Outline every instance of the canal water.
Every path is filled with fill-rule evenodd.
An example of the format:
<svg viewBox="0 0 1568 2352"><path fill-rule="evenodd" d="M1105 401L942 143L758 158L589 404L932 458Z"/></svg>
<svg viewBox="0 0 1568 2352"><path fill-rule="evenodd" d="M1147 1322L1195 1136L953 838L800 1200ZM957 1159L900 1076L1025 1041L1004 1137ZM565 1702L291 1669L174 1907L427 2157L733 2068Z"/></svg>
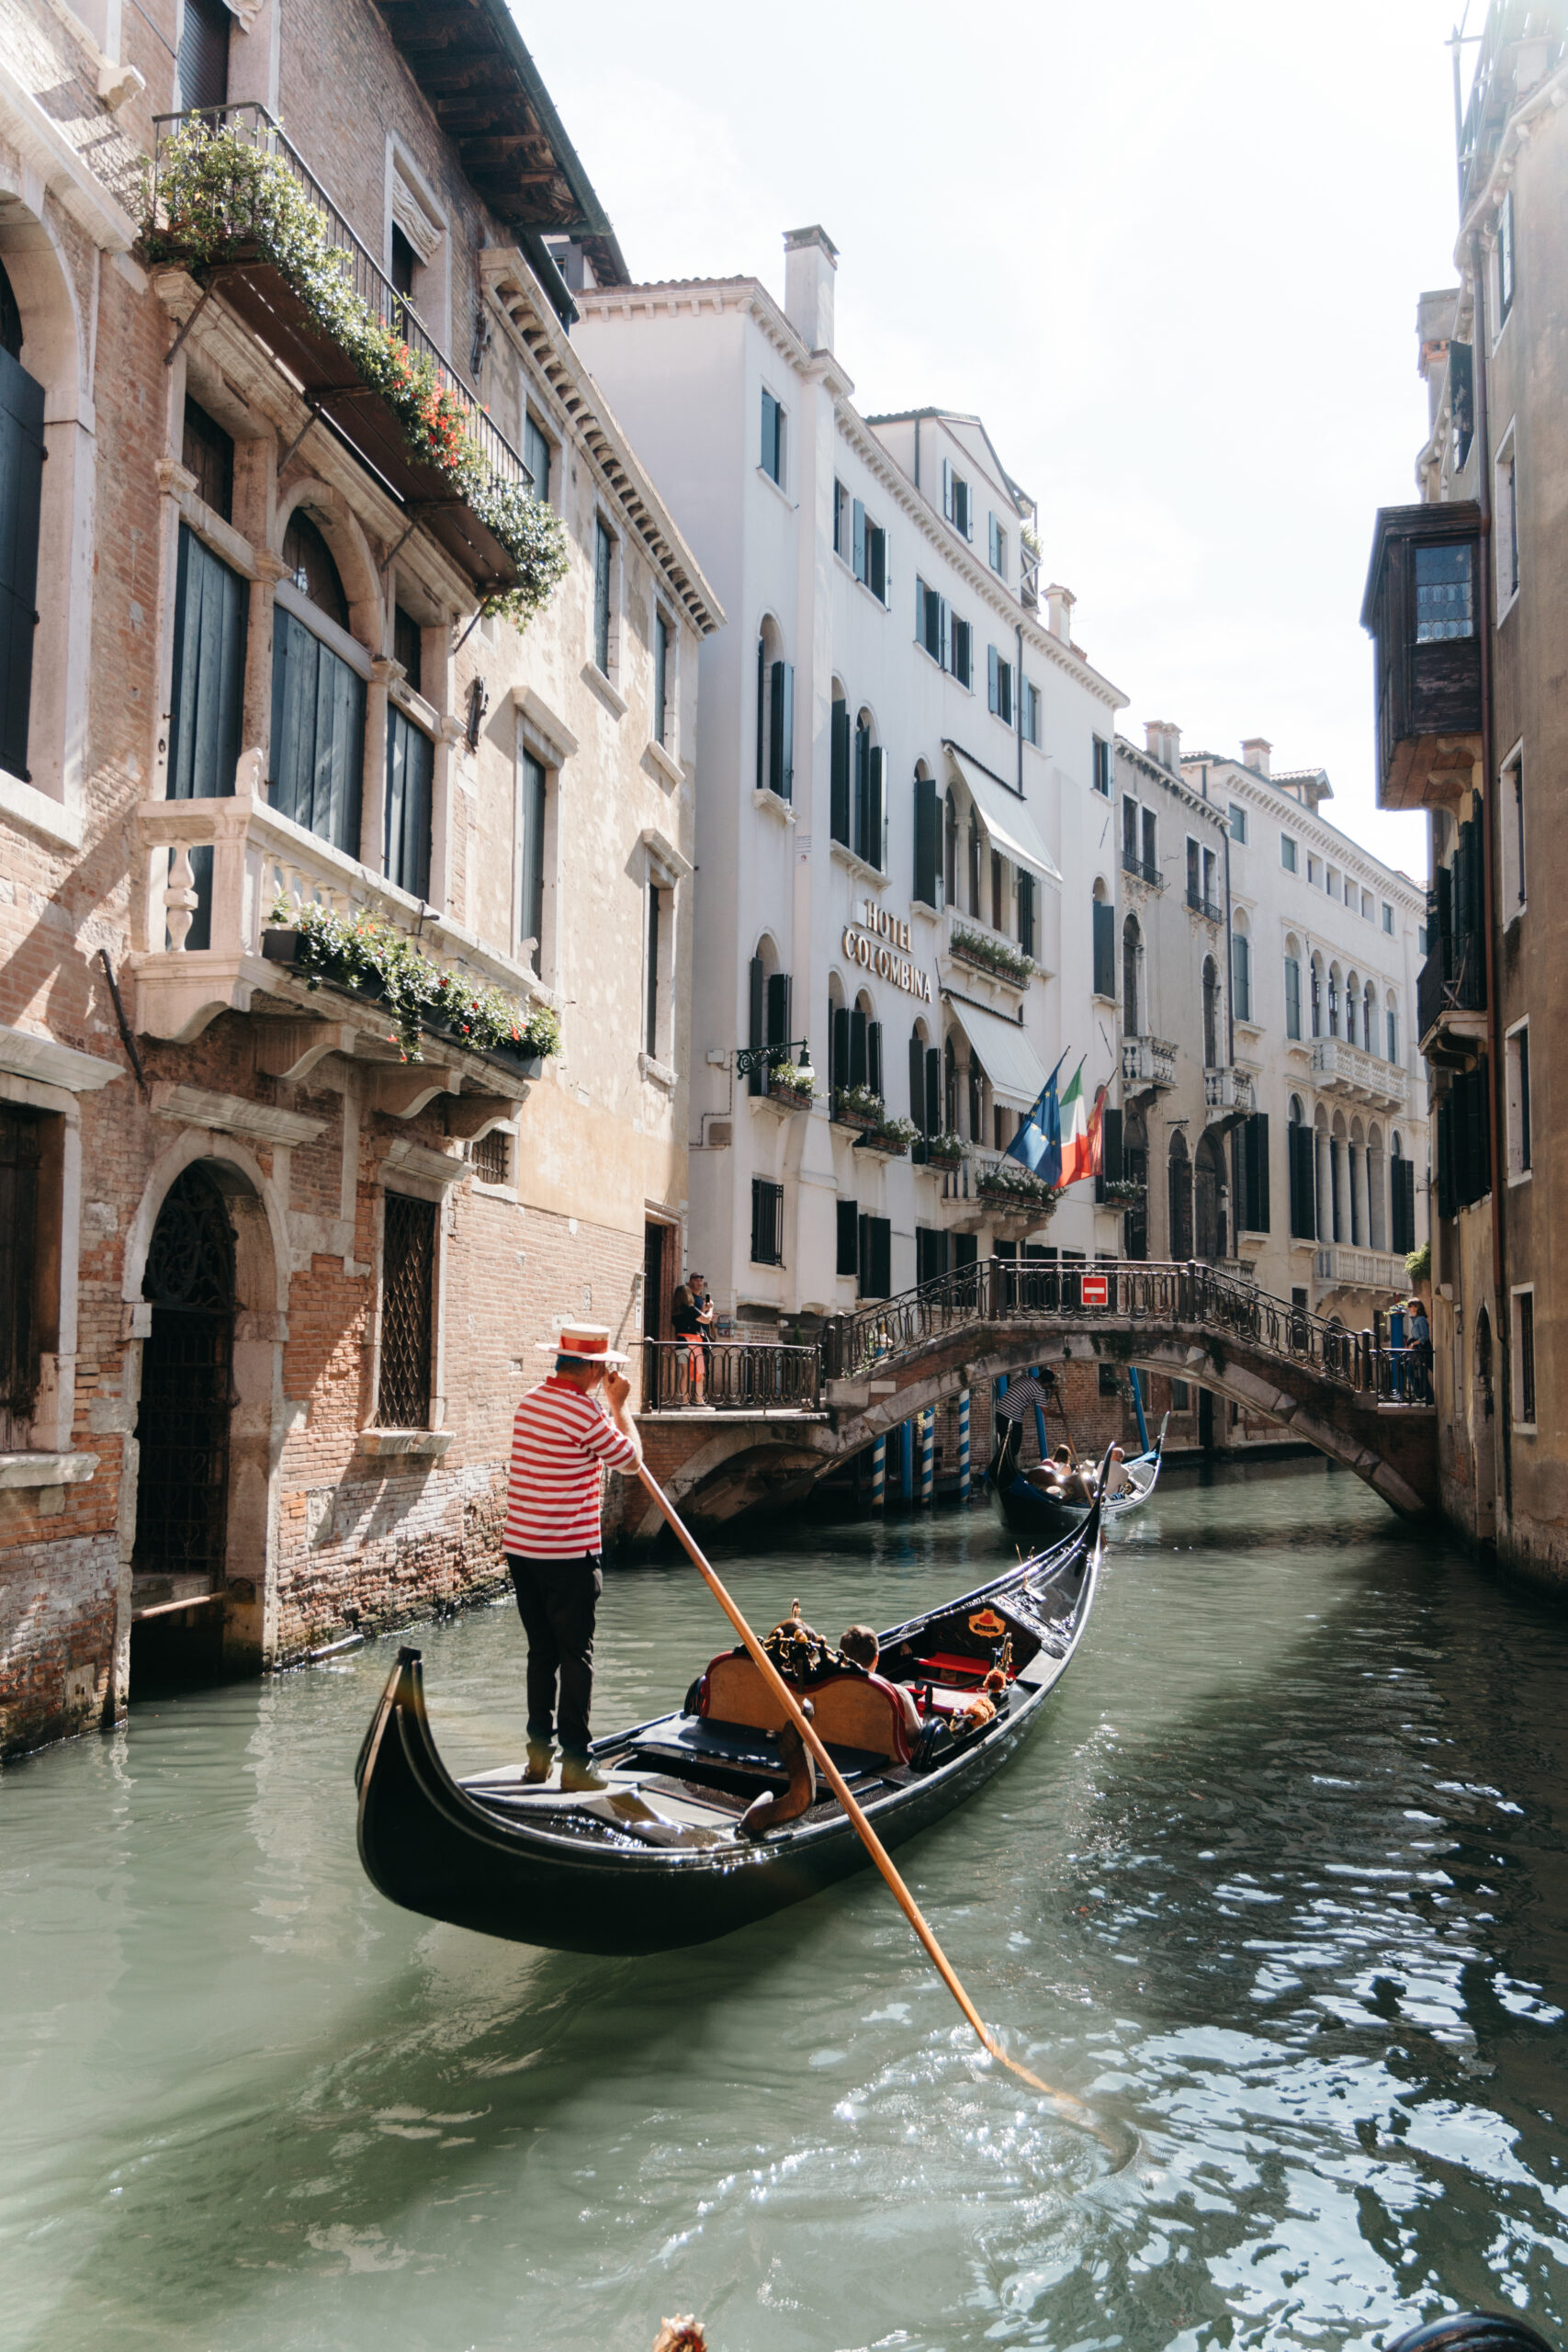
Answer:
<svg viewBox="0 0 1568 2352"><path fill-rule="evenodd" d="M145 1702L122 1736L78 1740L0 1776L0 2340L12 2351L647 2352L662 2314L695 2309L719 2352L1359 2345L1450 2305L1516 2306L1560 2341L1568 2251L1568 2068L1565 2058L1568 1622L1397 1523L1356 1483L1318 1472L1176 1492L1117 1533L1090 1633L1052 1715L990 1792L900 1858L937 1931L986 2015L1032 2064L1105 2118L1122 2162L978 2055L878 1882L863 1882L715 1946L635 1962L510 1948L394 1911L364 1881L355 1858L351 1766L394 1645L385 1642L266 1683ZM919 1521L795 1526L727 1569L744 1605L770 1623L797 1597L819 1628L896 1618L981 1576L1005 1545L984 1508ZM721 1642L712 1606L688 1569L670 1564L611 1575L601 1622L600 1726L655 1712ZM422 1632L438 1739L459 1770L511 1758L522 1734L522 1635L500 1606Z"/></svg>

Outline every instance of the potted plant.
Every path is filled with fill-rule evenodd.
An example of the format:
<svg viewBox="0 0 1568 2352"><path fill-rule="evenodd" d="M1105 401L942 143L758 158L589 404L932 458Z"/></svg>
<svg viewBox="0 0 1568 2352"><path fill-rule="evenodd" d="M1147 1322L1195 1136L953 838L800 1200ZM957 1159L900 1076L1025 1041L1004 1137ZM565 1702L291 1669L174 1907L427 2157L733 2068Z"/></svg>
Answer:
<svg viewBox="0 0 1568 2352"><path fill-rule="evenodd" d="M917 1163L942 1170L952 1170L960 1167L969 1155L969 1146L965 1139L954 1132L943 1132L926 1137L917 1145L913 1156Z"/></svg>
<svg viewBox="0 0 1568 2352"><path fill-rule="evenodd" d="M803 1069L792 1062L785 1061L772 1066L769 1072L768 1092L771 1098L793 1107L808 1107L815 1098L815 1070L808 1066Z"/></svg>
<svg viewBox="0 0 1568 2352"><path fill-rule="evenodd" d="M1103 1179L1100 1196L1103 1205L1122 1208L1136 1208L1145 1197L1146 1186L1143 1182L1128 1179Z"/></svg>
<svg viewBox="0 0 1568 2352"><path fill-rule="evenodd" d="M524 1079L540 1076L545 1057L559 1053L559 1019L548 1006L525 1007L492 985L473 983L430 957L385 918L365 911L348 918L313 903L296 909L279 901L261 944L268 959L288 966L312 991L325 983L386 1007L395 1025L394 1037L405 1060L420 1062L425 1032L445 1035L465 1050L506 1060Z"/></svg>
<svg viewBox="0 0 1568 2352"><path fill-rule="evenodd" d="M884 1097L864 1084L837 1089L834 1097L832 1118L839 1124L863 1130L870 1130L884 1123L886 1107Z"/></svg>
<svg viewBox="0 0 1568 2352"><path fill-rule="evenodd" d="M856 1148L881 1154L889 1157L902 1157L918 1136L919 1130L911 1120L884 1116L878 1123L859 1136Z"/></svg>

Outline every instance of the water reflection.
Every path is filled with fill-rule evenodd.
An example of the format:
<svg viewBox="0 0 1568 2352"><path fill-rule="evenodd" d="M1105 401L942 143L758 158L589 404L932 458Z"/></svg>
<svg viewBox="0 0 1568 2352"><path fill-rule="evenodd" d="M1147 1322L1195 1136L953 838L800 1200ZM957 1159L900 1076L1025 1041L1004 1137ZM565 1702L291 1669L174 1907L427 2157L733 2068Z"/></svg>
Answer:
<svg viewBox="0 0 1568 2352"><path fill-rule="evenodd" d="M0 2331L8 2346L204 2347L580 2346L645 2352L661 2311L702 2310L716 2351L1364 2341L1448 2301L1513 2302L1558 2333L1567 2234L1563 2132L1562 1624L1394 1525L1359 1488L1319 1477L1161 1497L1113 1554L1088 1645L1051 1721L987 1796L902 1856L917 1895L985 2010L1039 2070L1138 2134L1125 2168L980 2058L878 1885L863 1883L709 1948L625 1962L503 1948L391 1910L365 1883L355 1856L349 1770L389 1646L261 1687L203 1694L139 1712L128 1738L74 1743L3 1778L1 2069L9 2158L0 2180ZM744 1603L770 1623L796 1596L817 1623L893 1618L986 1572L1002 1540L981 1513L886 1530L807 1528L725 1570ZM600 1720L649 1713L721 1642L710 1604L683 1568L657 1566L611 1580ZM503 1609L423 1633L438 1739L459 1770L512 1755L522 1715L520 1635Z"/></svg>

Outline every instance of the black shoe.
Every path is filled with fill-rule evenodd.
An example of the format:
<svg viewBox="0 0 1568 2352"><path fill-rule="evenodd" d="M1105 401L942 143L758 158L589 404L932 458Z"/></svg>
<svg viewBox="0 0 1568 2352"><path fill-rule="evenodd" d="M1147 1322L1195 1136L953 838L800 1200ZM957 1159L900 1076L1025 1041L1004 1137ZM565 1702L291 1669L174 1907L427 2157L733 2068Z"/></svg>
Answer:
<svg viewBox="0 0 1568 2352"><path fill-rule="evenodd" d="M585 1753L562 1752L560 1784L563 1792L575 1793L603 1792L610 1786L609 1781L600 1774L590 1757Z"/></svg>
<svg viewBox="0 0 1568 2352"><path fill-rule="evenodd" d="M524 1785L536 1785L547 1781L550 1777L554 1755L553 1744L547 1739L543 1741L531 1738L528 1743L526 1761L522 1777Z"/></svg>

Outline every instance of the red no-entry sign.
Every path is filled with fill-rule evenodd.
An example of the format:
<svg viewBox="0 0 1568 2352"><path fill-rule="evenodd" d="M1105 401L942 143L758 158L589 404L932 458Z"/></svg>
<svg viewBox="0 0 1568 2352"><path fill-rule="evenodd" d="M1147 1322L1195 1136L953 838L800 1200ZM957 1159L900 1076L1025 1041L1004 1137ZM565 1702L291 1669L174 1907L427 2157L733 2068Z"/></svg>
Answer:
<svg viewBox="0 0 1568 2352"><path fill-rule="evenodd" d="M1108 1276L1085 1274L1081 1279L1081 1296L1083 1306L1105 1307L1108 1304L1109 1291Z"/></svg>

